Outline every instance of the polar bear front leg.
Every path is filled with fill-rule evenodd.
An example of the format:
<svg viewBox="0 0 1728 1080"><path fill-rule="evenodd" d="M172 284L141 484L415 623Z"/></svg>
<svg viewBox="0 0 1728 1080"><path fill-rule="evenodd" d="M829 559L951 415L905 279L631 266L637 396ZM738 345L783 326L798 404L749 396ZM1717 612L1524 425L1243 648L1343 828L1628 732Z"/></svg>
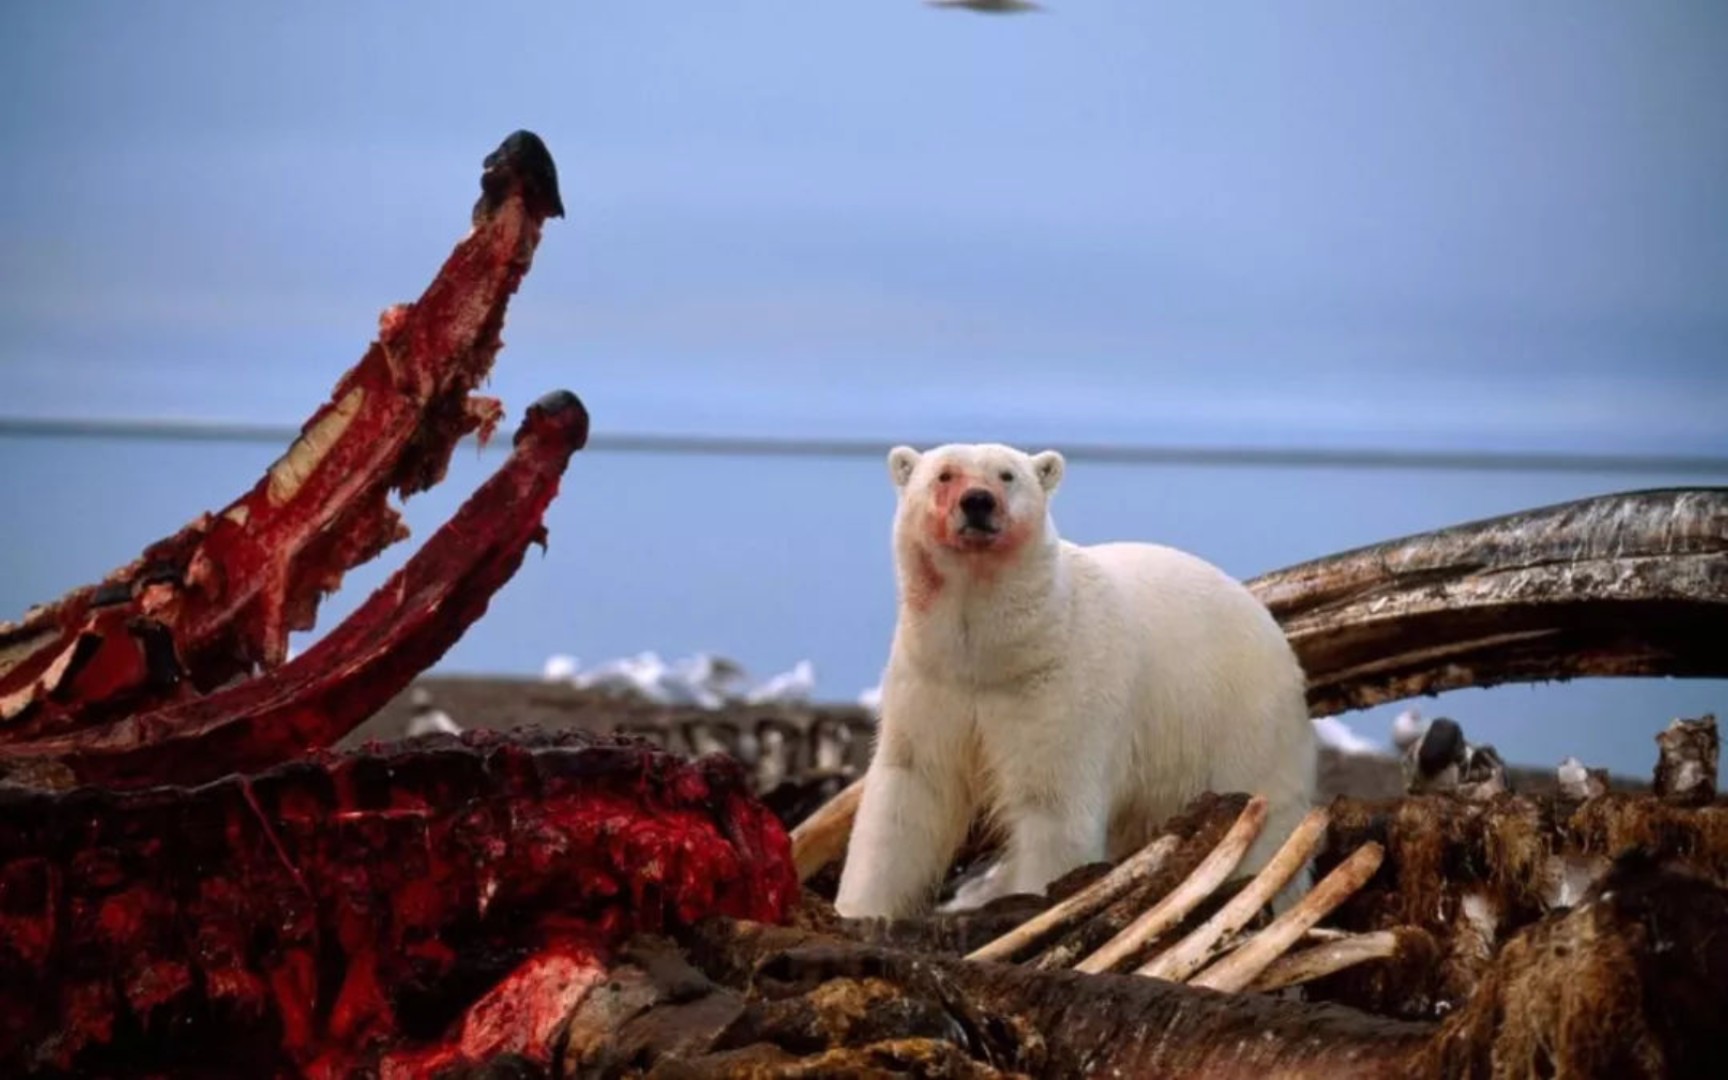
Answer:
<svg viewBox="0 0 1728 1080"><path fill-rule="evenodd" d="M1101 792L1070 792L1063 801L1031 803L1012 808L1004 893L1041 895L1050 883L1079 866L1107 859L1108 818Z"/></svg>
<svg viewBox="0 0 1728 1080"><path fill-rule="evenodd" d="M969 823L961 786L916 763L896 763L880 752L869 768L838 888L835 909L843 917L893 917L915 913L933 896Z"/></svg>

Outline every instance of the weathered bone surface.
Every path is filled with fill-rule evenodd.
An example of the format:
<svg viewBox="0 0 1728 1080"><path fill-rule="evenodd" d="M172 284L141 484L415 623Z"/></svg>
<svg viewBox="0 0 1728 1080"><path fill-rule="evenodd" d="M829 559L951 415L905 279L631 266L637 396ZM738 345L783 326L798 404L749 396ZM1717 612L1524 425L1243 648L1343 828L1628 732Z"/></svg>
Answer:
<svg viewBox="0 0 1728 1080"><path fill-rule="evenodd" d="M249 779L235 777L204 787L62 794L0 790L0 1074L86 1070L101 1074L299 1069L345 1076L375 1053L458 1055L460 1048L493 1047L541 1029L507 1004L511 994L596 977L610 949L632 931L673 929L714 913L770 922L784 918L799 897L785 830L749 792L745 771L720 757L691 763L638 743L560 736L434 735L370 751L318 755ZM488 990L495 1016L470 1006ZM517 1048L544 1057L545 1045Z"/></svg>
<svg viewBox="0 0 1728 1080"><path fill-rule="evenodd" d="M1248 584L1284 627L1308 675L1310 707L1319 716L1450 689L1583 676L1728 676L1728 579L1728 487L1639 491L1585 499L1449 528L1342 553L1256 578Z"/></svg>
<svg viewBox="0 0 1728 1080"><path fill-rule="evenodd" d="M1704 805L1715 799L1718 788L1719 739L1714 714L1695 719L1676 719L1656 737L1659 753L1653 786L1658 797L1683 805Z"/></svg>
<svg viewBox="0 0 1728 1080"><path fill-rule="evenodd" d="M574 394L558 392L531 406L509 459L407 563L337 627L283 667L184 703L123 717L105 725L34 742L0 744L0 777L30 769L39 784L59 773L65 780L114 787L204 783L230 773L261 769L335 742L402 690L418 672L436 662L484 612L493 593L512 577L531 543L545 543L542 515L555 494L568 459L587 440L588 414Z"/></svg>
<svg viewBox="0 0 1728 1080"><path fill-rule="evenodd" d="M586 1009L572 1022L561 1060L566 1074L596 1077L1048 1076L1488 1078L1551 1075L1586 1077L1702 1077L1720 1075L1716 1043L1728 1013L1728 937L1714 931L1728 916L1728 890L1675 871L1628 858L1578 908L1519 932L1494 961L1475 1000L1442 1023L1392 1021L1329 1005L1202 990L1156 979L1044 971L841 941L818 933L711 920L687 935L684 954L646 946L613 974L620 989L605 1008Z"/></svg>
<svg viewBox="0 0 1728 1080"><path fill-rule="evenodd" d="M442 480L455 441L472 431L487 437L503 412L494 399L469 396L492 368L507 303L528 271L546 218L563 215L554 163L540 139L524 130L511 135L486 160L472 226L417 302L390 307L381 318L378 337L303 428L302 434L253 489L216 514L205 514L104 579L0 627L0 743L38 739L211 691L234 678L282 664L289 632L312 628L319 598L338 587L345 572L407 535L388 495L409 496Z"/></svg>

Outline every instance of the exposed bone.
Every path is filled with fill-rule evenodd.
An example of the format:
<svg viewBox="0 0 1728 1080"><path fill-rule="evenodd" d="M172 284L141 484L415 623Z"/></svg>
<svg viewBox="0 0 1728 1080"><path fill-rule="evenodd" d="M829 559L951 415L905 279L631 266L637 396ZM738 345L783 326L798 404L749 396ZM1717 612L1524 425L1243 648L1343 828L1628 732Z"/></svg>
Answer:
<svg viewBox="0 0 1728 1080"><path fill-rule="evenodd" d="M865 778L859 777L802 822L791 833L794 860L800 882L805 881L845 852L862 793Z"/></svg>
<svg viewBox="0 0 1728 1080"><path fill-rule="evenodd" d="M1654 777L1654 789L1659 796L1678 805L1704 805L1716 797L1719 744L1714 714L1707 714L1695 720L1677 719L1656 736L1659 758Z"/></svg>
<svg viewBox="0 0 1728 1080"><path fill-rule="evenodd" d="M1308 862L1324 839L1330 816L1323 808L1316 808L1304 817L1275 855L1247 885L1202 925L1139 969L1136 974L1181 982L1222 951L1219 944L1246 925Z"/></svg>
<svg viewBox="0 0 1728 1080"><path fill-rule="evenodd" d="M1247 583L1282 625L1307 674L1312 715L1328 715L1450 689L1588 676L1727 677L1728 603L1728 487L1634 491L1597 497L1492 518L1365 547L1264 575Z"/></svg>
<svg viewBox="0 0 1728 1080"><path fill-rule="evenodd" d="M312 749L329 746L373 713L448 650L520 565L528 547L546 540L542 519L572 454L585 444L590 419L576 395L557 391L530 405L510 457L413 556L342 623L282 667L179 705L129 715L106 725L30 742L0 743L0 774L16 759L58 759L82 782L114 787L204 783L230 772L266 768Z"/></svg>
<svg viewBox="0 0 1728 1080"><path fill-rule="evenodd" d="M1609 788L1608 770L1604 768L1587 768L1577 757L1567 756L1556 769L1557 788L1563 796L1580 801L1605 794Z"/></svg>
<svg viewBox="0 0 1728 1080"><path fill-rule="evenodd" d="M1579 903L1588 890L1610 867L1610 861L1602 855L1565 854L1551 857L1545 862L1542 902L1547 909L1552 910L1569 908Z"/></svg>
<svg viewBox="0 0 1728 1080"><path fill-rule="evenodd" d="M345 572L407 535L389 495L410 496L441 480L457 440L472 432L487 438L500 407L468 397L493 367L506 306L529 268L546 218L563 215L554 163L538 137L515 132L485 159L472 225L417 301L389 320L360 361L339 379L329 399L303 426L301 435L251 490L217 513L201 515L177 533L148 546L136 561L0 627L0 742L35 741L214 691L238 678L282 665L291 631L311 629L321 597L337 588Z"/></svg>
<svg viewBox="0 0 1728 1080"><path fill-rule="evenodd" d="M1188 981L1191 985L1217 990L1237 991L1247 986L1307 930L1363 886L1380 866L1384 852L1379 844L1370 842L1361 847L1317 884L1294 905L1270 925Z"/></svg>
<svg viewBox="0 0 1728 1080"><path fill-rule="evenodd" d="M1470 960L1482 964L1492 958L1498 940L1501 915L1496 899L1484 890L1474 889L1463 893L1459 898L1459 930L1455 940L1455 950Z"/></svg>
<svg viewBox="0 0 1728 1080"><path fill-rule="evenodd" d="M1155 873L1180 843L1175 836L1162 836L1122 862L1093 884L1036 915L1011 931L970 953L967 958L973 960L995 960L1006 959L1052 934L1086 919Z"/></svg>
<svg viewBox="0 0 1728 1080"><path fill-rule="evenodd" d="M1343 934L1315 946L1283 956L1274 961L1247 986L1250 992L1271 992L1332 974L1373 960L1388 959L1397 954L1397 935L1390 930L1357 935Z"/></svg>
<svg viewBox="0 0 1728 1080"><path fill-rule="evenodd" d="M1237 820L1212 852L1182 884L1104 945L1075 965L1075 970L1090 973L1107 972L1178 923L1196 906L1217 890L1239 863L1258 836L1265 822L1267 800L1257 795L1250 798Z"/></svg>

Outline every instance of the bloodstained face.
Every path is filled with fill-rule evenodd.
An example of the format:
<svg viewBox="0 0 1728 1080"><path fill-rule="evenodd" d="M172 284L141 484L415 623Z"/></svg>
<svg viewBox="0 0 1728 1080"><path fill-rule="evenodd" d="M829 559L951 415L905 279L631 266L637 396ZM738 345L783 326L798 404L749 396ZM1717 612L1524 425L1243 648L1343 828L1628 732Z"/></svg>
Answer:
<svg viewBox="0 0 1728 1080"><path fill-rule="evenodd" d="M937 545L960 553L980 553L994 550L1004 554L1022 545L1029 531L1029 521L1011 513L1010 500L1014 484L1022 479L1011 466L958 460L940 460L929 483L928 535Z"/></svg>
<svg viewBox="0 0 1728 1080"><path fill-rule="evenodd" d="M907 446L896 448L890 455L890 472L901 494L902 535L913 540L915 565L935 586L941 575L933 558L938 552L959 560L966 569L987 574L1020 550L1041 530L1047 511L1047 499L1061 478L1062 458L1052 450L1032 457L1004 445L948 445L921 455Z"/></svg>

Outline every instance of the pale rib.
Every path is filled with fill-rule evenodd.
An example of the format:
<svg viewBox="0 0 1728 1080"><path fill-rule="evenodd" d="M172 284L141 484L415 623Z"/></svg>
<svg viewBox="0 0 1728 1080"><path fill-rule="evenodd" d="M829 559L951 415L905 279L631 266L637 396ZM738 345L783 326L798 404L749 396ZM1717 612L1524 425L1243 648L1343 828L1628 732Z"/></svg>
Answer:
<svg viewBox="0 0 1728 1080"><path fill-rule="evenodd" d="M1085 920L1155 874L1179 844L1178 837L1167 835L1155 840L1084 889L1034 916L1024 923L968 954L968 960L1004 960L1022 949L1056 932Z"/></svg>
<svg viewBox="0 0 1728 1080"><path fill-rule="evenodd" d="M1265 904L1294 878L1323 842L1330 816L1324 808L1315 808L1300 822L1277 852L1247 886L1202 925L1137 970L1137 974L1180 982L1225 950L1220 943L1248 923Z"/></svg>
<svg viewBox="0 0 1728 1080"><path fill-rule="evenodd" d="M1393 931L1380 931L1358 935L1348 935L1280 958L1272 963L1248 985L1249 992L1270 992L1332 974L1366 962L1394 957L1397 950L1397 937Z"/></svg>
<svg viewBox="0 0 1728 1080"><path fill-rule="evenodd" d="M1361 888L1376 873L1385 855L1379 842L1369 841L1352 853L1297 903L1263 930L1249 938L1240 946L1189 980L1189 985L1231 992L1238 991L1250 983L1281 955L1308 929Z"/></svg>
<svg viewBox="0 0 1728 1080"><path fill-rule="evenodd" d="M862 795L865 777L860 777L830 799L792 830L790 837L794 862L800 883L804 882L845 852Z"/></svg>
<svg viewBox="0 0 1728 1080"><path fill-rule="evenodd" d="M1075 965L1075 970L1090 973L1106 972L1177 923L1218 888L1241 861L1263 827L1267 809L1267 799L1257 795L1249 799L1236 821L1214 849L1196 868L1194 872L1163 899L1093 953Z"/></svg>

